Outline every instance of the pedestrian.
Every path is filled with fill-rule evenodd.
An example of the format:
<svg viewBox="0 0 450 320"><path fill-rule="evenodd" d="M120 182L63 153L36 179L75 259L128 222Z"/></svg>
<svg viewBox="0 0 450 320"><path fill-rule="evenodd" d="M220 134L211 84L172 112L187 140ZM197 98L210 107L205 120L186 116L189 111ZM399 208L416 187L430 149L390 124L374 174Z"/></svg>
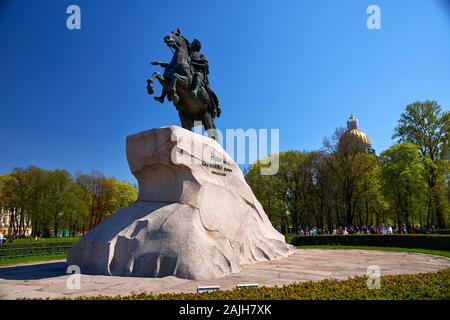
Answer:
<svg viewBox="0 0 450 320"><path fill-rule="evenodd" d="M434 225L432 225L431 232L431 234L436 234L436 230Z"/></svg>
<svg viewBox="0 0 450 320"><path fill-rule="evenodd" d="M0 230L0 245L2 245L4 240L4 236L2 232Z"/></svg>
<svg viewBox="0 0 450 320"><path fill-rule="evenodd" d="M386 234L392 235L390 234L393 234L393 229L391 225L390 225L387 227Z"/></svg>
<svg viewBox="0 0 450 320"><path fill-rule="evenodd" d="M402 229L403 233L403 234L407 234L408 232L407 226L405 225L403 225L403 231Z"/></svg>

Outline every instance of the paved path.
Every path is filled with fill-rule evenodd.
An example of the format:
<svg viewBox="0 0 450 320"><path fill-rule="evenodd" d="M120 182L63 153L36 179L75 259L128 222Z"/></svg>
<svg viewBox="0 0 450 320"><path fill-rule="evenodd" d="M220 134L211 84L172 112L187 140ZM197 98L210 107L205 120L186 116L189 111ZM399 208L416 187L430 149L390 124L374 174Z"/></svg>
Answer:
<svg viewBox="0 0 450 320"><path fill-rule="evenodd" d="M358 275L365 275L369 265L379 265L382 275L393 274L407 274L438 271L450 267L450 259L434 256L421 254L364 250L342 250L308 249L298 251L290 257L283 259L242 266L242 271L219 279L198 281L182 279L174 277L152 278L121 277L81 275L81 289L67 289L66 282L69 276L66 272L67 266L64 261L58 261L0 268L0 299L14 299L22 297L35 298L52 298L105 295L110 296L125 295L142 292L195 292L198 285L220 285L222 289L232 289L238 283L257 283L261 286L280 286L295 282L299 282L312 280L316 281L329 278L334 279L344 279Z"/></svg>

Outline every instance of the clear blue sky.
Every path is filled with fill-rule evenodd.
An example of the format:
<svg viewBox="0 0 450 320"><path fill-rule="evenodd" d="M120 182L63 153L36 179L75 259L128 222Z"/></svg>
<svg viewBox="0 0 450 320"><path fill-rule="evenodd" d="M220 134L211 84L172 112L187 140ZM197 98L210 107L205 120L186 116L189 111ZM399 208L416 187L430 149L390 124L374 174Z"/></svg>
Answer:
<svg viewBox="0 0 450 320"><path fill-rule="evenodd" d="M436 99L446 111L450 105L450 7L446 0L356 0L224 1L70 0L0 1L0 174L9 171L14 166L36 165L47 169L64 168L71 172L99 170L109 176L132 182L125 155L125 139L127 135L152 128L179 123L175 109L167 103L161 106L146 94L146 78L158 68L148 65L153 59L168 60L171 53L161 39L178 26L189 39L199 38L210 63L210 80L221 101L223 114L217 121L218 128L280 128L281 149L315 150L321 147L323 137L331 135L336 127L343 126L350 113L357 114L362 128L369 136L378 153L391 145L391 134L405 105L417 100ZM69 31L66 27L66 7L71 4L80 5L82 14L82 31ZM369 31L366 27L366 9L371 4L379 4L382 14L382 30Z"/></svg>

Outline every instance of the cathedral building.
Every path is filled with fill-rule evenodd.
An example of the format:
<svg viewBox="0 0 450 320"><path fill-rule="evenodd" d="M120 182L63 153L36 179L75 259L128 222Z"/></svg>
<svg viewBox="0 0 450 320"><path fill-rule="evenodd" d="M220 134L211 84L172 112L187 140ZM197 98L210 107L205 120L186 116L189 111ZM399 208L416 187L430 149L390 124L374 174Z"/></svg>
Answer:
<svg viewBox="0 0 450 320"><path fill-rule="evenodd" d="M338 147L338 151L345 154L351 154L359 152L363 152L371 154L375 154L375 151L372 147L369 139L366 133L360 130L357 118L352 114L347 121L347 129L344 133L340 138Z"/></svg>

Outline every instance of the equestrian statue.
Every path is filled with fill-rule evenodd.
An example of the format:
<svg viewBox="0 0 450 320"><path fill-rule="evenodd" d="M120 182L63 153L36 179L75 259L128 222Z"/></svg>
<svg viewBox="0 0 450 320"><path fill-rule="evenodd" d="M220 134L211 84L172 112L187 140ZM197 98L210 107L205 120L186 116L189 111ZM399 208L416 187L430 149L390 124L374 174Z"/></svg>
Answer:
<svg viewBox="0 0 450 320"><path fill-rule="evenodd" d="M153 80L158 80L162 86L162 95L153 99L163 104L165 98L172 102L176 108L183 128L191 130L198 121L202 123L210 138L217 139L217 134L214 119L220 117L221 111L218 99L211 87L208 79L209 69L208 61L203 53L201 53L201 42L195 38L191 43L182 35L180 29L164 37L165 44L172 50L173 54L172 59L170 63L155 61L150 64L154 65L158 65L164 68L163 76L157 72L153 73L150 79L147 80L147 91L151 96L154 92Z"/></svg>

